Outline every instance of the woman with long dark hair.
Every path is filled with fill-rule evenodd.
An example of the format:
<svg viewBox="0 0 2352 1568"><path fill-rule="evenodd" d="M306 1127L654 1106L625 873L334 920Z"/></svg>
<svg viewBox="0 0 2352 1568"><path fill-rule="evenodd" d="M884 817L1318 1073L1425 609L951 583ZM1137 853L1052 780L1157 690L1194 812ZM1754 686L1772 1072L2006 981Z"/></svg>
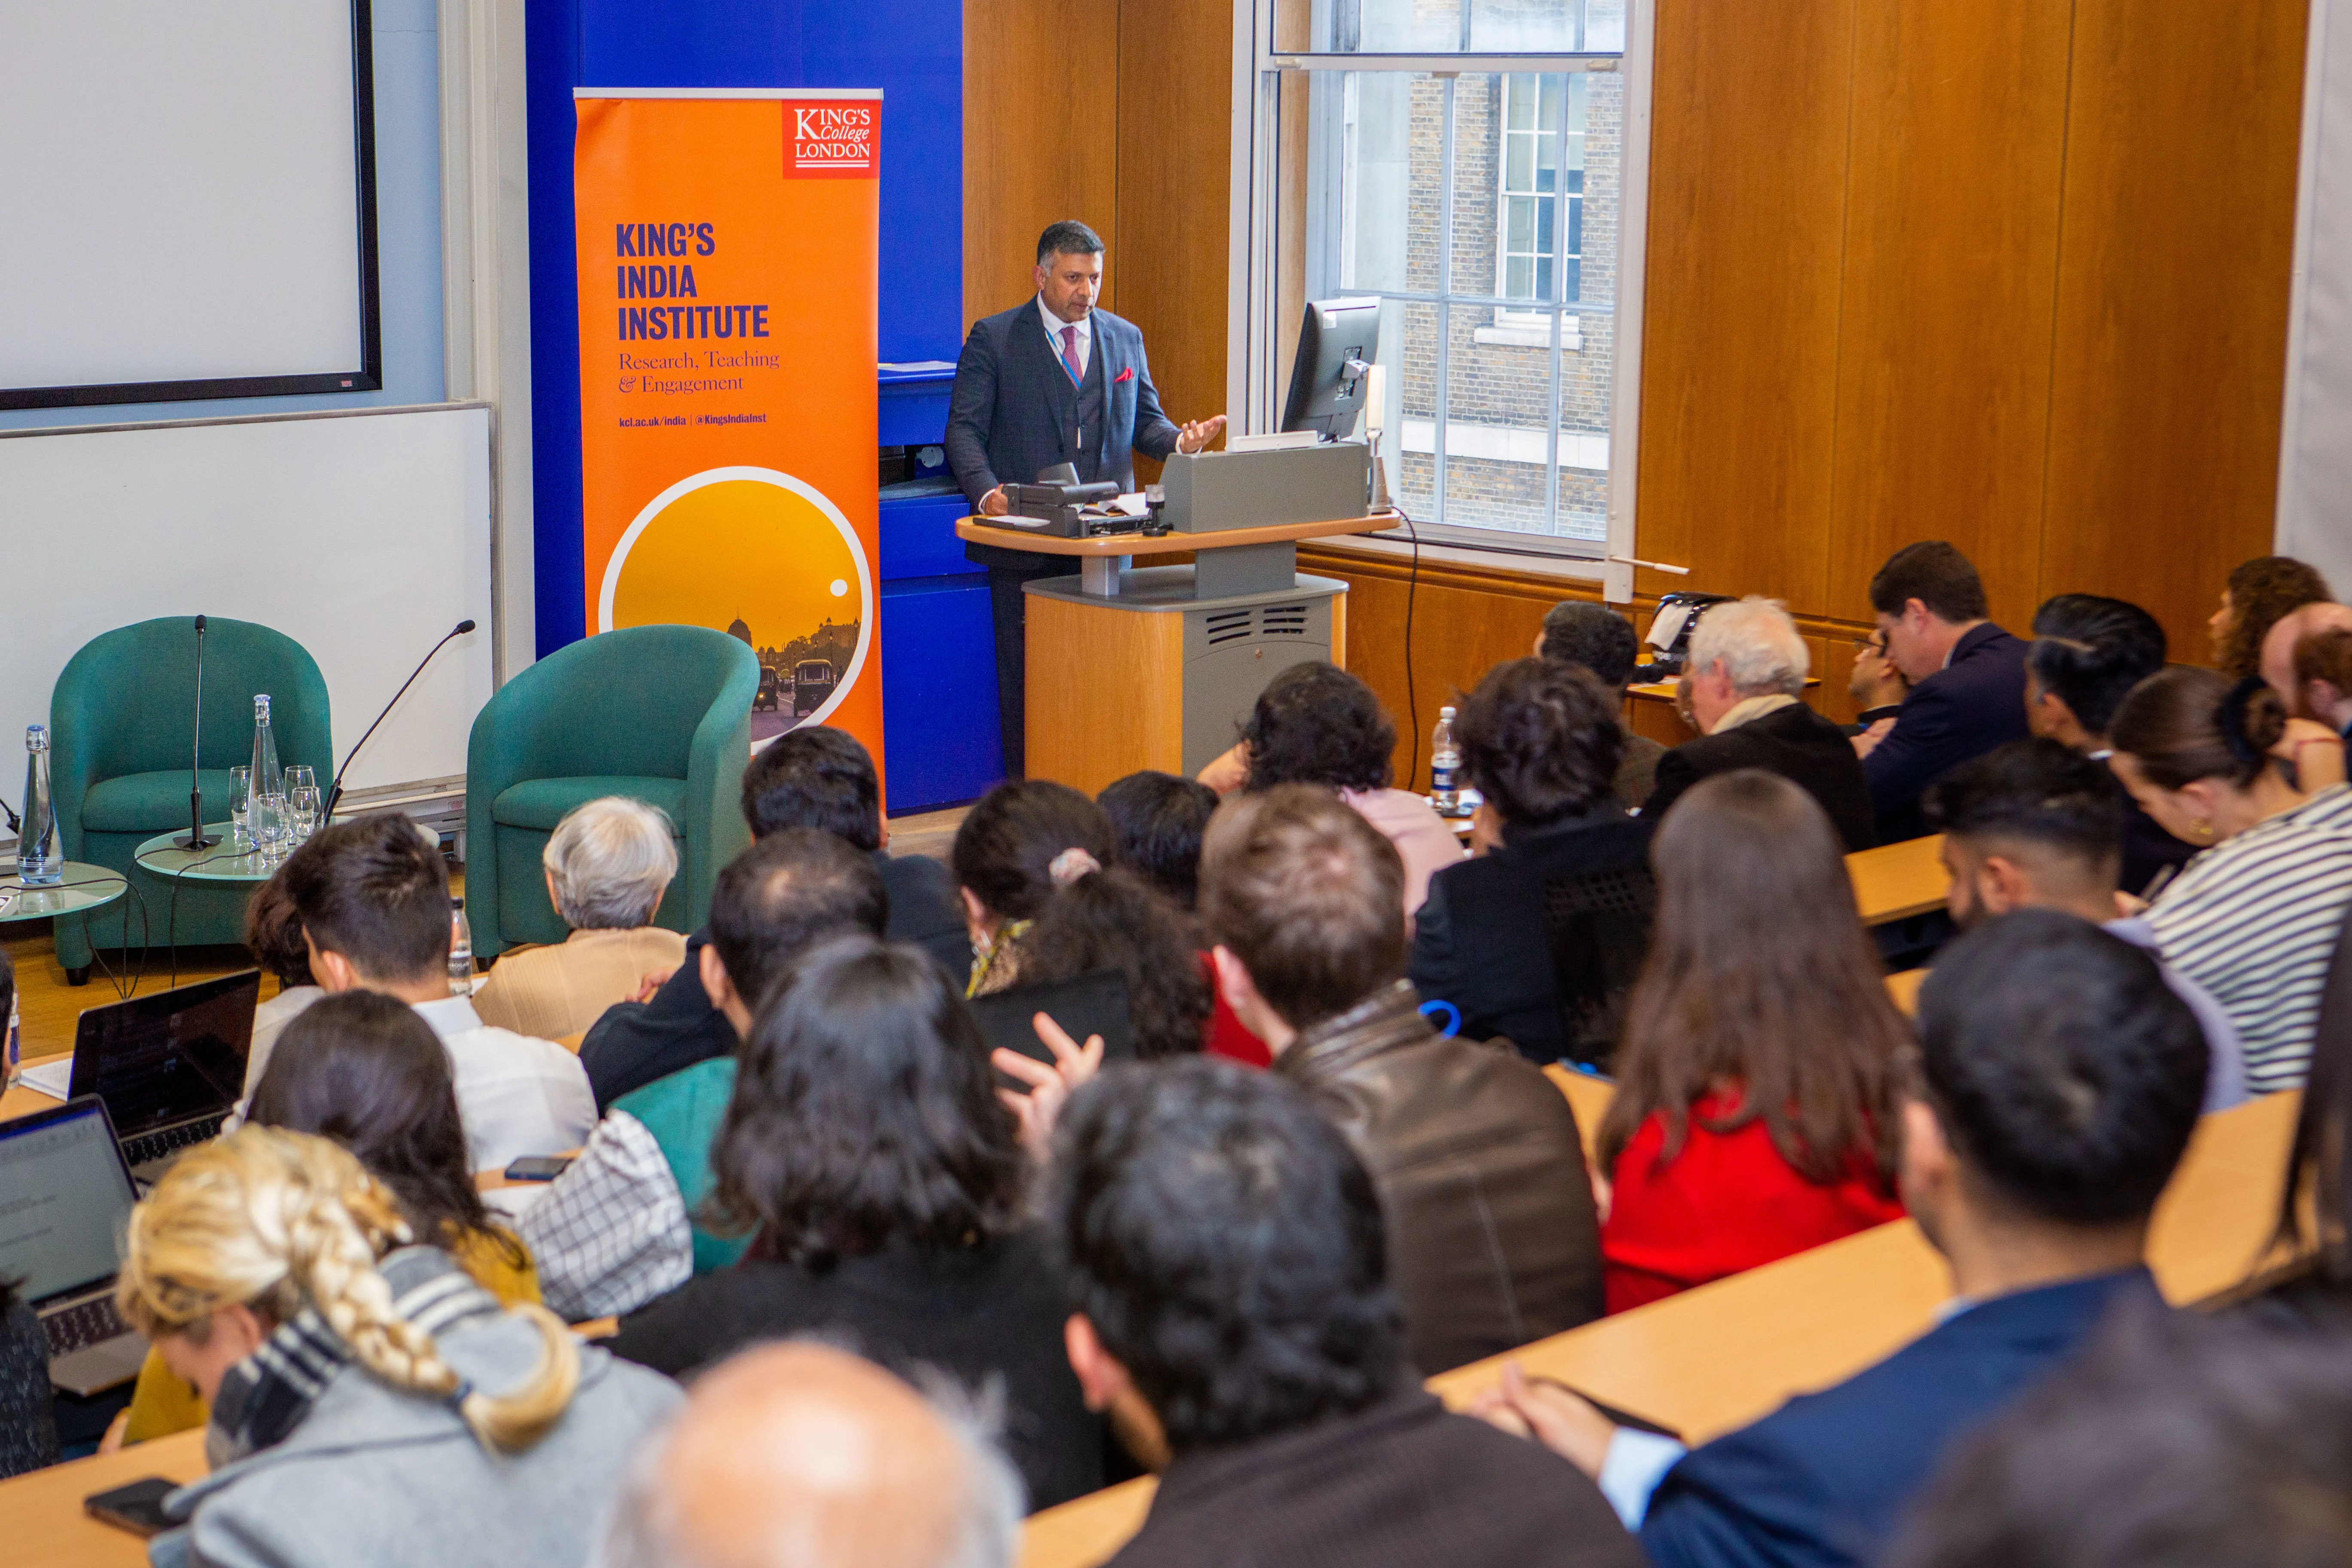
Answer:
<svg viewBox="0 0 2352 1568"><path fill-rule="evenodd" d="M1799 786L1775 774L1743 769L1702 781L1665 816L1651 849L1659 898L1649 955L1631 996L1616 1061L1619 1089L1596 1137L1596 1165L1610 1175L1601 1237L1608 1310L1622 1310L1897 1217L1895 1060L1911 1033L1888 995L1876 952L1857 915L1837 833L1819 805Z"/></svg>
<svg viewBox="0 0 2352 1568"><path fill-rule="evenodd" d="M741 1047L734 1095L712 1148L712 1222L754 1237L741 1263L698 1279L621 1321L615 1353L680 1376L757 1340L821 1332L890 1367L930 1366L978 1386L1000 1379L1007 1405L1005 1439L1036 1507L1049 1506L1102 1484L1101 1437L1063 1352L1064 1304L1024 1205L1028 1168L1013 1114L998 1099L987 1048L969 1011L921 949L860 937L834 942L803 957L789 984L767 1002Z"/></svg>

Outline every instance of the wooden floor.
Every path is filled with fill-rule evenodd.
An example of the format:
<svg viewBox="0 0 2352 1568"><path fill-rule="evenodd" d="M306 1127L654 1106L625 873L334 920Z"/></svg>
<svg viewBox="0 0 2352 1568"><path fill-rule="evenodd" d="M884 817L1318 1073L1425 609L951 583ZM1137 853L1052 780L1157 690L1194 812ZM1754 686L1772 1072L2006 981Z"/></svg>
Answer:
<svg viewBox="0 0 2352 1568"><path fill-rule="evenodd" d="M893 817L888 822L889 849L895 855L920 854L948 862L954 836L970 807L959 807Z"/></svg>

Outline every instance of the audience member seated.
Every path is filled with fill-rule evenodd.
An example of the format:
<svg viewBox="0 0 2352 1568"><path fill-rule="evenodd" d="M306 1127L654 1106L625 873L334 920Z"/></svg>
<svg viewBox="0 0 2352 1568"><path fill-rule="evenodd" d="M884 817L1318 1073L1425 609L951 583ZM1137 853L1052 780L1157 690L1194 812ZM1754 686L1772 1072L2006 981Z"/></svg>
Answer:
<svg viewBox="0 0 2352 1568"><path fill-rule="evenodd" d="M2352 891L2352 791L2340 784L2307 796L2288 781L2284 767L2297 752L2322 746L2341 754L2342 740L2323 726L2286 718L2275 695L2255 677L2233 687L2213 671L2176 666L2147 679L2125 698L2112 727L2113 768L2142 806L2175 837L2210 847L2162 891L2147 918L2167 963L2210 993L2229 1016L2242 1044L2247 1086L2258 1094L2295 1088L2304 1080L2320 995Z"/></svg>
<svg viewBox="0 0 2352 1568"><path fill-rule="evenodd" d="M549 1305L573 1321L632 1311L698 1275L733 1264L744 1255L748 1238L715 1233L703 1215L713 1183L710 1150L735 1089L738 1066L733 1048L621 1096L598 1124L580 1156L522 1215L521 1232L537 1257ZM722 868L714 885L709 924L697 960L703 994L713 998L733 1041L748 1038L758 1003L775 993L802 954L827 942L855 933L880 937L887 924L887 893L876 863L836 835L812 828L783 828L760 838Z"/></svg>
<svg viewBox="0 0 2352 1568"><path fill-rule="evenodd" d="M2222 1110L2246 1100L2242 1047L2229 1016L2203 987L2163 962L2155 935L2144 917L2117 918L2116 877L2124 808L2108 769L2053 741L2039 739L2010 744L1958 768L1930 790L1925 803L1927 821L1945 835L1940 857L1948 874L1948 910L1963 931L2021 908L2053 908L2084 919L2158 957L2168 983L2196 1016L2208 1045L2211 1069L2203 1110Z"/></svg>
<svg viewBox="0 0 2352 1568"><path fill-rule="evenodd" d="M530 1253L510 1231L493 1218L475 1184L446 1054L433 1032L413 1009L384 994L356 990L323 999L290 1025L248 1108L249 1124L326 1137L351 1152L369 1175L390 1193L414 1237L449 1254L477 1283L504 1304L536 1303L541 1297ZM119 1438L131 1444L205 1425L209 1413L189 1384L172 1376L158 1352L150 1349Z"/></svg>
<svg viewBox="0 0 2352 1568"><path fill-rule="evenodd" d="M2295 714L2326 725L2343 735L2352 735L2352 630L2333 628L2308 635L2296 643L2294 654Z"/></svg>
<svg viewBox="0 0 2352 1568"><path fill-rule="evenodd" d="M2341 936L2318 1011L2316 1031L2280 1193L2272 1247L2284 1249L2284 1258L2261 1290L2242 1304L2242 1311L2273 1327L2352 1332L2352 963L2347 963Z"/></svg>
<svg viewBox="0 0 2352 1568"><path fill-rule="evenodd" d="M289 890L307 935L314 975L330 994L365 988L408 1002L433 1029L448 1053L472 1170L501 1169L519 1156L549 1154L578 1147L596 1120L593 1098L579 1060L562 1046L481 1024L469 997L450 994L448 967L452 908L445 863L404 815L384 811L319 830L304 847L319 847L308 865L290 864Z"/></svg>
<svg viewBox="0 0 2352 1568"><path fill-rule="evenodd" d="M1658 741L1633 733L1624 723L1625 694L1639 659L1640 644L1633 627L1625 616L1601 604L1574 600L1559 603L1548 612L1533 649L1534 657L1579 666L1591 672L1616 700L1615 713L1623 739L1623 746L1611 785L1617 802L1630 809L1641 806L1653 792L1657 766L1667 749Z"/></svg>
<svg viewBox="0 0 2352 1568"><path fill-rule="evenodd" d="M2264 639L2261 658L2261 674L2290 715L2314 721L2342 736L2345 727L2323 712L2307 708L2305 685L2299 673L2300 651L2305 644L2330 633L2352 632L2352 607L2333 603L2317 603L2302 606L2280 618ZM2345 780L2340 748L2315 749L2294 758L2294 781L2306 794Z"/></svg>
<svg viewBox="0 0 2352 1568"><path fill-rule="evenodd" d="M2317 1342L2183 1313L2119 1313L2083 1359L1958 1447L1887 1560L1895 1568L2295 1568L2352 1562L2352 1341L2338 1332Z"/></svg>
<svg viewBox="0 0 2352 1568"><path fill-rule="evenodd" d="M1704 778L1742 768L1759 768L1789 779L1811 795L1828 815L1847 852L1873 847L1876 840L1869 785L1853 745L1842 728L1808 707L1801 699L1810 667L1810 647L1782 605L1771 599L1754 597L1709 606L1691 636L1686 668L1691 715L1702 737L1665 752L1657 764L1655 787L1641 805L1643 816L1655 821L1689 788Z"/></svg>
<svg viewBox="0 0 2352 1568"><path fill-rule="evenodd" d="M1897 1128L1894 1064L1911 1035L1885 988L1876 950L1855 910L1837 836L1817 802L1787 778L1743 769L1705 780L1665 816L1652 845L1660 900L1647 962L1633 990L1614 1067L1619 1088L1597 1135L1596 1162L1607 1175L1601 1237L1608 1310L1619 1312L1901 1216L1894 1187Z"/></svg>
<svg viewBox="0 0 2352 1568"><path fill-rule="evenodd" d="M1421 997L1448 1002L1461 1014L1460 1037L1475 1040L1506 1039L1533 1061L1605 1058L1615 1039L1624 992L1637 971L1646 939L1649 824L1630 818L1611 790L1622 740L1613 696L1588 670L1569 662L1526 658L1496 666L1465 702L1455 726L1465 773L1500 826L1496 847L1438 871L1415 922L1408 972ZM1549 889L1564 879L1613 872L1633 874L1642 888L1643 908L1630 911L1610 904L1599 925L1548 920Z"/></svg>
<svg viewBox="0 0 2352 1568"><path fill-rule="evenodd" d="M1076 790L1049 780L1001 783L968 810L955 835L950 858L963 910L971 957L964 993L968 997L993 994L1025 981L1029 948L1024 940L1058 890L1117 858L1116 837L1109 819L1101 808Z"/></svg>
<svg viewBox="0 0 2352 1568"><path fill-rule="evenodd" d="M2331 601L2334 596L2325 578L2315 569L2294 558L2275 555L2254 558L2240 564L2229 574L2219 608L2207 623L2218 668L2228 679L2238 680L2261 674L2261 652L2269 631L2283 616L2305 605Z"/></svg>
<svg viewBox="0 0 2352 1568"><path fill-rule="evenodd" d="M2122 600L2086 595L2060 595L2045 602L2036 613L2027 662L2027 710L2029 728L2035 736L2056 741L2105 765L2113 756L2107 733L2117 708L2134 686L2166 665L2168 649L2164 629L2144 608ZM2137 897L2144 896L2158 876L2176 875L2199 848L2171 836L2120 787L2116 786L2123 805L2120 886Z"/></svg>
<svg viewBox="0 0 2352 1568"><path fill-rule="evenodd" d="M1137 872L1189 914L1197 909L1199 852L1209 818L1218 804L1217 792L1196 781L1146 770L1115 782L1097 795L1097 802L1110 818L1118 842L1119 863ZM1202 973L1212 995L1212 1014L1203 1036L1203 1049L1257 1067L1270 1065L1271 1057L1264 1043L1249 1033L1216 990L1213 966L1205 951L1199 953Z"/></svg>
<svg viewBox="0 0 2352 1568"><path fill-rule="evenodd" d="M1125 978L1136 1055L1144 1060L1202 1050L1212 1014L1213 980L1195 944L1192 917L1124 868L1106 868L1079 867L1053 894L1021 942L1020 979L1024 984L1043 984L1104 969L1117 970Z"/></svg>
<svg viewBox="0 0 2352 1568"><path fill-rule="evenodd" d="M1878 627L1871 647L1856 657L1852 687L1866 729L1853 742L1862 756L1873 799L1878 841L1884 845L1924 835L1917 802L1926 787L1960 763L2028 733L2024 710L2025 644L1989 620L1983 587L1974 566L1949 543L1925 541L1898 550L1872 579L1868 593Z"/></svg>
<svg viewBox="0 0 2352 1568"><path fill-rule="evenodd" d="M1243 784L1255 792L1287 784L1307 784L1332 789L1396 847L1405 867L1404 910L1408 917L1419 910L1432 874L1463 858L1460 843L1424 797L1391 787L1396 731L1370 689L1356 677L1328 663L1298 664L1274 678L1258 698L1239 745L1203 772L1202 779L1225 794Z"/></svg>
<svg viewBox="0 0 2352 1568"><path fill-rule="evenodd" d="M59 1457L48 1371L49 1349L46 1331L29 1303L16 1293L20 1283L0 1275L0 1479L54 1464ZM15 1016L16 982L14 968L5 951L0 951L0 1020Z"/></svg>
<svg viewBox="0 0 2352 1568"><path fill-rule="evenodd" d="M170 1495L165 1510L186 1528L150 1545L157 1563L394 1565L583 1563L635 1440L679 1400L671 1384L576 1342L555 1317L534 1306L503 1309L443 1250L416 1243L399 1200L348 1152L323 1138L251 1126L184 1155L131 1215L117 1294L124 1317L152 1339L174 1374L194 1384L214 1413L205 1438L211 1473Z"/></svg>
<svg viewBox="0 0 2352 1568"><path fill-rule="evenodd" d="M887 890L889 937L922 945L949 973L961 977L971 957L948 870L931 857L888 855L878 775L865 747L846 732L819 725L792 730L754 753L742 779L741 810L755 840L793 826L832 832L872 859ZM689 936L684 962L644 1000L616 1003L589 1029L580 1049L601 1110L633 1089L701 1061L732 1053L736 1036L702 986L698 952L709 941L707 929Z"/></svg>
<svg viewBox="0 0 2352 1568"><path fill-rule="evenodd" d="M749 1350L697 1379L683 1411L636 1458L594 1561L602 1568L1011 1568L1019 1556L1023 1507L1019 1479L972 1418L950 1402L927 1399L896 1377L854 1356L821 1344L790 1343Z"/></svg>
<svg viewBox="0 0 2352 1568"><path fill-rule="evenodd" d="M561 1038L583 1032L614 1003L635 996L647 973L674 971L684 960L685 937L650 924L677 868L677 853L668 820L659 810L633 798L614 796L587 802L563 816L541 854L551 905L571 931L562 945L522 949L501 955L475 995L476 1009L486 1023L543 1037Z"/></svg>
<svg viewBox="0 0 2352 1568"><path fill-rule="evenodd" d="M1349 1144L1294 1087L1226 1062L1197 1060L1113 1069L1073 1100L1057 1135L1045 1213L1068 1299L1067 1352L1087 1398L1163 1476L1140 1531L1111 1560L1114 1568L1277 1563L1288 1568L1421 1568L1423 1564L1629 1565L1641 1557L1589 1481L1549 1456L1453 1414L1417 1384L1408 1360L1378 1192Z"/></svg>
<svg viewBox="0 0 2352 1568"><path fill-rule="evenodd" d="M1507 1048L1440 1037L1423 1016L1405 970L1405 931L1395 914L1404 872L1391 845L1325 790L1294 784L1255 793L1222 805L1204 842L1201 892L1221 985L1241 1017L1275 1052L1275 1073L1303 1089L1336 1120L1372 1173L1390 1226L1392 1279L1405 1306L1412 1362L1433 1373L1588 1321L1601 1309L1596 1223L1577 1124L1565 1099L1539 1070ZM1553 678L1595 693L1591 678L1565 670ZM1609 773L1592 769L1596 795Z"/></svg>
<svg viewBox="0 0 2352 1568"><path fill-rule="evenodd" d="M294 1017L327 994L312 976L302 923L289 890L291 881L317 858L308 840L297 847L253 895L247 908L242 942L257 965L278 980L278 992L257 1005L239 1108L247 1102L264 1075L278 1037Z"/></svg>
<svg viewBox="0 0 2352 1568"><path fill-rule="evenodd" d="M1086 1410L1062 1348L1063 1308L1024 1205L1029 1168L1012 1112L997 1100L987 1050L967 1009L919 948L846 937L804 957L787 986L761 1010L742 1048L737 1085L712 1154L715 1214L728 1227L754 1235L751 1255L622 1320L614 1352L682 1376L763 1338L824 1333L890 1367L932 1366L975 1386L1001 1378L1007 1405L1006 1442L1037 1508L1097 1489L1103 1481L1103 1433Z"/></svg>
<svg viewBox="0 0 2352 1568"><path fill-rule="evenodd" d="M2158 1300L2142 1258L2150 1213L2194 1130L2207 1075L2206 1049L2194 1020L2147 955L2069 915L2028 910L1990 923L1953 942L1921 990L1919 1052L1902 1112L1902 1191L1911 1215L1950 1267L1954 1295L1935 1329L1874 1367L1696 1449L1614 1426L1573 1394L1509 1373L1486 1405L1597 1477L1657 1568L1743 1564L1874 1564L1914 1499L1957 1440L2069 1360L2115 1303Z"/></svg>

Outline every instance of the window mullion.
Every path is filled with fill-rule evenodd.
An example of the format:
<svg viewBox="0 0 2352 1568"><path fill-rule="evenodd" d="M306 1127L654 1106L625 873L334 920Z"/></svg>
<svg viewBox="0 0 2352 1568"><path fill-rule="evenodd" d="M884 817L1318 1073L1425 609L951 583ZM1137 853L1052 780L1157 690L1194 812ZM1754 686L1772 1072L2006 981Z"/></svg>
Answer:
<svg viewBox="0 0 2352 1568"><path fill-rule="evenodd" d="M1455 157L1458 79L1450 75L1443 79L1440 190L1441 218L1437 279L1435 394L1433 402L1433 512L1440 521L1446 515L1447 433L1450 395L1450 347L1455 217ZM1465 5L1465 35L1467 39L1467 9Z"/></svg>

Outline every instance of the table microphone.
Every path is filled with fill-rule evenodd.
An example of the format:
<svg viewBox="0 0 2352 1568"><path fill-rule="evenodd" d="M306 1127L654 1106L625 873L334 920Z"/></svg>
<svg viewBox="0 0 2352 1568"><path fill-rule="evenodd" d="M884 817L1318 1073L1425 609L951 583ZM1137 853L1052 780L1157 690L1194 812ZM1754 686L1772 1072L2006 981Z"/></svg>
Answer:
<svg viewBox="0 0 2352 1568"><path fill-rule="evenodd" d="M202 679L206 616L200 614L194 617L194 626L196 641L195 692L194 734L192 748L191 832L173 840L176 847L190 851L199 851L217 846L220 840L204 834L200 790Z"/></svg>
<svg viewBox="0 0 2352 1568"><path fill-rule="evenodd" d="M461 621L434 646L354 746L336 773L331 787L321 807L320 820L321 826L330 825L337 804L343 791L343 779L351 764L377 729L432 659L449 640L478 629L476 621L470 618Z"/></svg>

